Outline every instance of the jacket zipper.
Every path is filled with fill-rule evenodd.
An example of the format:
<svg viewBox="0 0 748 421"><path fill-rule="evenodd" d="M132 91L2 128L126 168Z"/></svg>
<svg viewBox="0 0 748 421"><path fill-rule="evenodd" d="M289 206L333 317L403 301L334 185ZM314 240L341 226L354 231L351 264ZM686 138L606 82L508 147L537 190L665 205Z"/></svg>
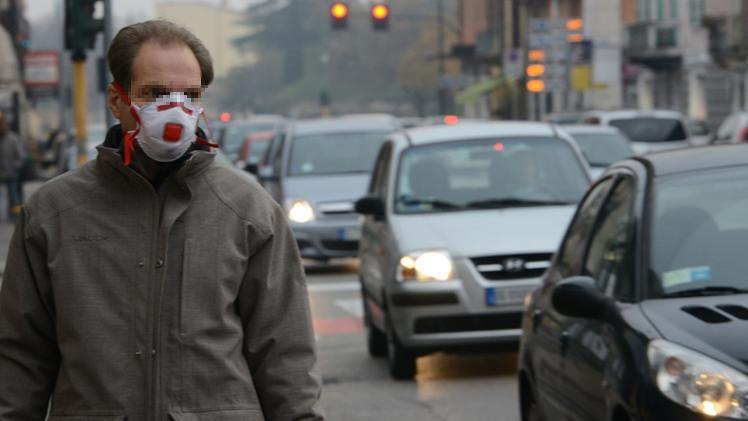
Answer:
<svg viewBox="0 0 748 421"><path fill-rule="evenodd" d="M158 194L152 186L149 181L143 178L143 181L147 183L150 190L152 203L152 233L149 264L150 262L150 273L148 290L149 294L148 301L149 305L148 314L148 328L150 339L148 354L150 356L148 365L149 371L147 381L146 412L146 420L158 421L158 400L157 396L159 392L157 385L158 361L160 357L157 347L157 322L159 317L157 307L159 306L158 299L159 286L157 281L159 268L156 267L156 263L160 258L158 255L159 248L160 226L160 221L158 209Z"/></svg>

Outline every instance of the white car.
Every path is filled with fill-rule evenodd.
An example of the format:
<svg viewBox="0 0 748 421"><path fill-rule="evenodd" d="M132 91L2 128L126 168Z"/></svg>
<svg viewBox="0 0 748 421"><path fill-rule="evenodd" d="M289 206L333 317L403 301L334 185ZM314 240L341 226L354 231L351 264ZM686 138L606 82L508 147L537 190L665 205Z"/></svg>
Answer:
<svg viewBox="0 0 748 421"><path fill-rule="evenodd" d="M635 155L630 141L624 134L614 127L606 126L582 125L569 125L563 127L563 130L573 138L582 151L590 166L593 178L596 179L612 164Z"/></svg>
<svg viewBox="0 0 748 421"><path fill-rule="evenodd" d="M356 203L356 211L365 215L359 252L360 269L369 351L374 356L387 355L392 377L407 378L414 376L416 356L431 352L480 348L515 347L519 340L524 297L540 284L539 278L547 268L578 202L590 183L589 169L580 151L568 135L551 124L518 122L486 122L417 128L392 134L380 149L367 195Z"/></svg>
<svg viewBox="0 0 748 421"><path fill-rule="evenodd" d="M623 110L619 111L593 111L585 113L581 119L581 124L592 124L616 127L625 134L632 141L632 147L636 154L641 155L666 150L690 147L692 143L686 117L679 112L664 110Z"/></svg>

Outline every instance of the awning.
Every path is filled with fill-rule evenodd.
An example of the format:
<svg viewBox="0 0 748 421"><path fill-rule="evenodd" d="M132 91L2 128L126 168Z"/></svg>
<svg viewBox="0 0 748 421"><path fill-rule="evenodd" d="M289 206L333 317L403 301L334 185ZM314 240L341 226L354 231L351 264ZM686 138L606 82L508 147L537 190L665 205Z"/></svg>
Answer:
<svg viewBox="0 0 748 421"><path fill-rule="evenodd" d="M505 88L507 84L506 80L502 78L494 78L482 81L469 86L461 91L456 97L455 99L458 104L463 105L473 103L479 100L483 95L499 89Z"/></svg>

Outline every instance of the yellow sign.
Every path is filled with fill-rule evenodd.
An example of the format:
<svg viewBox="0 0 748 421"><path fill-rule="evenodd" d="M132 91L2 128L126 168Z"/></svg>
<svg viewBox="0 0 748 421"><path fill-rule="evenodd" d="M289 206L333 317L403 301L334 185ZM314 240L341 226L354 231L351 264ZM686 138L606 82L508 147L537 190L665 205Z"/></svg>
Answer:
<svg viewBox="0 0 748 421"><path fill-rule="evenodd" d="M592 67L589 65L577 65L572 68L571 77L571 81L572 89L576 91L586 91L592 89Z"/></svg>

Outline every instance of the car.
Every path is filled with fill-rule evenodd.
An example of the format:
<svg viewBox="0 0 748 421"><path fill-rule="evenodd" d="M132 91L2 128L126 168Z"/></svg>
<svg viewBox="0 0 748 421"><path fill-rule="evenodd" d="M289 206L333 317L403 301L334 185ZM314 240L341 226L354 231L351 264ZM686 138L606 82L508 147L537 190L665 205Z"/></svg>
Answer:
<svg viewBox="0 0 748 421"><path fill-rule="evenodd" d="M748 139L748 112L740 111L729 115L718 128L713 137L711 143L714 144L730 144L745 143Z"/></svg>
<svg viewBox="0 0 748 421"><path fill-rule="evenodd" d="M359 271L369 354L376 356L387 356L390 374L395 379L410 379L415 373L415 361L418 356L437 351L516 350L519 339L523 297L540 283L540 276L547 267L575 208L590 182L587 164L571 138L551 124L522 122L484 122L417 128L393 134L380 150L367 195L356 202L356 210L364 216L359 254Z"/></svg>
<svg viewBox="0 0 748 421"><path fill-rule="evenodd" d="M692 146L704 146L711 143L714 135L710 125L707 121L692 118L687 121L689 132L691 136L691 142Z"/></svg>
<svg viewBox="0 0 748 421"><path fill-rule="evenodd" d="M629 139L620 131L614 127L606 126L582 125L569 125L562 127L575 141L582 151L590 166L593 178L598 178L609 165L635 155Z"/></svg>
<svg viewBox="0 0 748 421"><path fill-rule="evenodd" d="M638 154L645 154L658 151L688 147L691 146L691 138L689 133L685 116L679 112L664 110L623 110L619 111L595 111L584 113L580 121L583 124L592 124L617 127L631 140L633 150Z"/></svg>
<svg viewBox="0 0 748 421"><path fill-rule="evenodd" d="M526 297L519 357L519 391L522 420L590 420L609 421L632 420L725 420L748 418L748 343L744 336L748 315L748 261L743 250L748 239L748 148L745 144L669 151L626 160L612 166L589 190L579 206L550 268L544 273L542 286Z"/></svg>
<svg viewBox="0 0 748 421"><path fill-rule="evenodd" d="M553 113L546 114L543 120L549 123L560 125L573 125L578 124L581 116L581 112L559 112Z"/></svg>
<svg viewBox="0 0 748 421"><path fill-rule="evenodd" d="M360 235L360 221L354 210L354 201L366 192L377 151L390 132L400 129L397 120L393 118L346 117L296 121L288 124L280 136L273 141L258 171L258 177L262 185L286 210L301 253L302 258L325 262L333 258L356 257Z"/></svg>
<svg viewBox="0 0 748 421"><path fill-rule="evenodd" d="M225 126L220 132L220 136L218 139L218 143L229 158L234 164L239 158L239 154L244 144L245 139L251 134L257 132L264 132L277 130L279 126L283 125L285 121L284 117L277 115L255 115L248 119L240 120L233 120L225 125Z"/></svg>
<svg viewBox="0 0 748 421"><path fill-rule="evenodd" d="M247 165L258 165L267 151L268 151L273 140L276 136L276 131L263 131L261 132L255 132L248 135L243 144L238 156L235 166L240 169L248 169Z"/></svg>

